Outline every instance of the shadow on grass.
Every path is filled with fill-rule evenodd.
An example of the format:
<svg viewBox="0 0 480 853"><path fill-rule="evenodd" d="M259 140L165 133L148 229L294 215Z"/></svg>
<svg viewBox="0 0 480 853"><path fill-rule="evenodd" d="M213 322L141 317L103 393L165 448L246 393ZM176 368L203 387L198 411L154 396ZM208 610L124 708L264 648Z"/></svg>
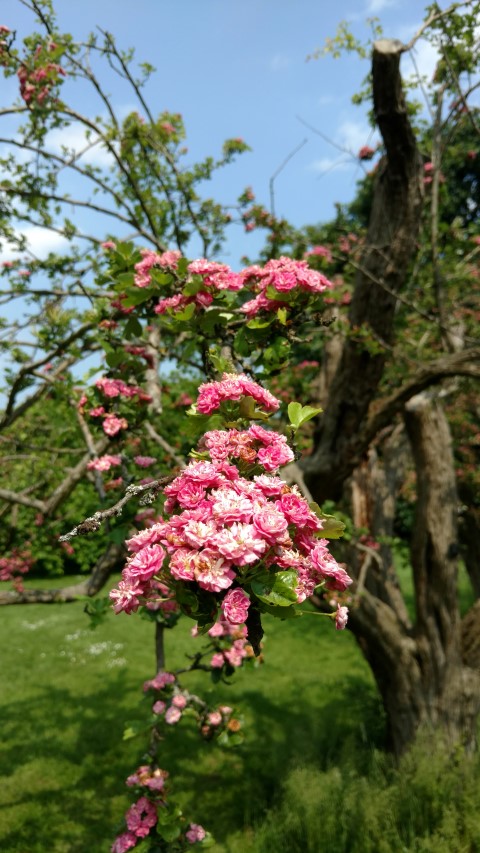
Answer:
<svg viewBox="0 0 480 853"><path fill-rule="evenodd" d="M232 751L200 742L194 729L187 731L176 741L166 742L162 751L176 789L189 792L180 797L182 806L193 818L209 828L217 840L220 849L228 850L228 837L232 832L250 828L262 819L275 800L286 777L293 767L309 763L323 770L342 762L347 763L359 772L367 771L374 749L383 748L385 729L383 711L374 687L359 677L352 676L344 679L335 690L335 695L320 707L302 699L300 694L287 707L279 701L258 691L246 690L242 692L241 706L246 718L246 742Z"/></svg>
<svg viewBox="0 0 480 853"><path fill-rule="evenodd" d="M125 800L121 782L131 770L139 747L122 742L123 725L122 702L126 679L124 673L109 674L107 684L100 685L94 694L80 699L69 690L50 685L28 700L13 702L2 707L2 736L5 744L2 751L3 807L0 812L0 849L6 853L46 853L82 853L108 850L112 840L112 829L121 818Z"/></svg>

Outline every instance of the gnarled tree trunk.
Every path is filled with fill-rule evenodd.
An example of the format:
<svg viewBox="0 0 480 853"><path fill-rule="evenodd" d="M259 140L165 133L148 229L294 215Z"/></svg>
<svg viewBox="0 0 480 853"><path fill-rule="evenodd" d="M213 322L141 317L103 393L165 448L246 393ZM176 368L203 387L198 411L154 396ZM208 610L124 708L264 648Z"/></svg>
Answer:
<svg viewBox="0 0 480 853"><path fill-rule="evenodd" d="M417 506L411 552L416 607L415 622L410 626L392 596L387 594L387 584L366 580L366 589L352 609L351 627L372 669L387 713L389 742L394 752L400 755L411 742L421 725L441 729L445 737L453 743L462 742L471 748L475 745L476 721L480 708L480 675L472 653L466 655L462 646L462 630L457 599L457 544L458 530L455 473L448 422L439 404L419 395L407 407L405 418L417 474Z"/></svg>
<svg viewBox="0 0 480 853"><path fill-rule="evenodd" d="M422 724L442 728L448 738L474 744L476 718L480 710L480 675L474 664L474 654L462 651L462 631L456 597L457 511L454 470L448 425L440 406L419 395L420 391L452 371L471 369L473 355L455 354L439 360L395 390L390 401L375 401L394 339L395 308L413 260L420 233L423 192L423 163L407 113L399 71L401 53L406 49L399 41L382 40L374 44L372 74L375 116L385 144L385 154L378 169L365 248L358 267L349 315L351 333L346 337L315 437L314 453L302 463L307 484L315 500L338 499L352 474L361 492L361 477L374 478L372 440L416 394L405 416L417 473L418 501L412 552L416 608L415 619L410 619L387 551L371 561L366 573L357 565L357 581L349 624L372 669L387 713L390 746L398 755L406 749ZM365 345L365 335L375 342L376 347ZM383 466L383 485L387 485L387 470ZM472 626L463 635L471 640Z"/></svg>

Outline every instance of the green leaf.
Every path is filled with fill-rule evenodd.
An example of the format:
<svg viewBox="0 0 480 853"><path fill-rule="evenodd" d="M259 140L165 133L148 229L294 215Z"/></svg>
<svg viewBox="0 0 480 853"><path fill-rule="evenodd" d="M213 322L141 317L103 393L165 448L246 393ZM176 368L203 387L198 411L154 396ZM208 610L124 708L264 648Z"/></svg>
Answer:
<svg viewBox="0 0 480 853"><path fill-rule="evenodd" d="M247 328L252 329L261 329L266 328L271 325L273 321L273 317L270 317L266 319L258 318L254 318L246 324Z"/></svg>
<svg viewBox="0 0 480 853"><path fill-rule="evenodd" d="M183 310L174 314L174 320L181 322L187 322L192 319L195 311L195 303L191 302Z"/></svg>
<svg viewBox="0 0 480 853"><path fill-rule="evenodd" d="M125 273L120 273L115 276L115 281L120 284L124 287L128 286L132 286L134 282L134 272L123 272Z"/></svg>
<svg viewBox="0 0 480 853"><path fill-rule="evenodd" d="M191 280L186 283L181 292L186 296L192 296L197 294L200 290L205 289L205 285L202 277L198 276L193 276Z"/></svg>
<svg viewBox="0 0 480 853"><path fill-rule="evenodd" d="M135 737L142 732L146 731L146 725L144 721L136 720L126 722L124 731L123 736L123 740L127 740L131 739Z"/></svg>
<svg viewBox="0 0 480 853"><path fill-rule="evenodd" d="M268 285L266 292L266 296L270 299L277 301L290 302L295 293L294 291L282 292L278 291L273 285Z"/></svg>
<svg viewBox="0 0 480 853"><path fill-rule="evenodd" d="M143 331L142 326L138 319L135 317L130 317L125 327L124 333L126 338L130 339L133 337L137 337L141 336Z"/></svg>
<svg viewBox="0 0 480 853"><path fill-rule="evenodd" d="M277 317L279 321L282 325L286 325L287 319L287 312L286 308L279 308L277 312Z"/></svg>
<svg viewBox="0 0 480 853"><path fill-rule="evenodd" d="M264 612L282 620L296 618L303 616L303 612L293 605L278 607L280 606L269 605L262 602L261 606L261 612Z"/></svg>
<svg viewBox="0 0 480 853"><path fill-rule="evenodd" d="M338 539L342 537L345 529L345 524L333 516L324 516L323 520L323 524L321 532L322 537L332 539Z"/></svg>
<svg viewBox="0 0 480 853"><path fill-rule="evenodd" d="M297 402L291 402L288 406L287 412L290 423L296 428L298 427L299 423L300 414L302 409L302 405Z"/></svg>
<svg viewBox="0 0 480 853"><path fill-rule="evenodd" d="M135 307L144 303L154 296L159 294L156 290L151 288L139 288L135 290L131 290L126 298L121 303L126 307Z"/></svg>
<svg viewBox="0 0 480 853"><path fill-rule="evenodd" d="M292 603L297 601L297 596L295 591L298 581L296 571L283 571L270 575L263 575L251 582L251 587L252 591L259 600L269 605L273 605L279 607L289 607Z"/></svg>
<svg viewBox="0 0 480 853"><path fill-rule="evenodd" d="M177 823L170 825L157 825L157 833L167 842L172 842L180 836L181 832L181 824Z"/></svg>
<svg viewBox="0 0 480 853"><path fill-rule="evenodd" d="M325 513L316 502L310 502L309 506L322 523L321 531L319 531L322 538L338 539L342 537L345 529L345 524L334 516Z"/></svg>
<svg viewBox="0 0 480 853"><path fill-rule="evenodd" d="M121 362L125 360L125 352L113 351L106 354L106 362L108 366L113 368L118 366Z"/></svg>
<svg viewBox="0 0 480 853"><path fill-rule="evenodd" d="M291 423L295 430L308 421L323 411L321 408L316 408L309 406L302 407L300 403L296 402L291 402L288 406L288 416Z"/></svg>

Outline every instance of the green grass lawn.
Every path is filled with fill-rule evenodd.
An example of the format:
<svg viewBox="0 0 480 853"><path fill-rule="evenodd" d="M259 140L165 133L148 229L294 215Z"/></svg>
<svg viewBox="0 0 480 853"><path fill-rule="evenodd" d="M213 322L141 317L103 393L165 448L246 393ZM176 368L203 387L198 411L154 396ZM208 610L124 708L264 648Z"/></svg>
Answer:
<svg viewBox="0 0 480 853"><path fill-rule="evenodd" d="M122 742L124 721L138 716L142 682L154 674L152 625L138 618L119 615L92 632L81 602L70 604L2 607L0 624L1 664L0 710L2 723L0 822L0 849L5 853L92 853L108 851L130 801L123 780L137 765L146 745L141 738ZM300 619L282 623L272 619L266 620L265 665L237 673L233 684L212 686L207 675L192 672L184 686L239 709L245 721L246 743L231 751L200 740L192 720L182 720L163 745L162 766L170 772L173 790L189 819L204 824L217 838L216 853L247 853L254 845L255 826L262 821L290 771L310 765L327 770L363 745L367 754L383 740L383 714L369 670L349 632L337 633L328 619L307 615ZM167 634L167 668L183 664L185 652L192 651L191 622L184 618L178 627Z"/></svg>

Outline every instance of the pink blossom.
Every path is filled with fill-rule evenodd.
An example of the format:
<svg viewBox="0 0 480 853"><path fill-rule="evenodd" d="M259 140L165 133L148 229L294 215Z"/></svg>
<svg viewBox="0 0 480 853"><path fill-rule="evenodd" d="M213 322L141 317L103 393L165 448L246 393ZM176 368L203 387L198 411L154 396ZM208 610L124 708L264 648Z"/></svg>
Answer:
<svg viewBox="0 0 480 853"><path fill-rule="evenodd" d="M186 838L191 845L195 843L203 840L206 836L206 832L202 826L197 824L191 823L188 830L185 835Z"/></svg>
<svg viewBox="0 0 480 853"><path fill-rule="evenodd" d="M142 550L147 545L157 544L161 539L165 526L163 523L158 523L139 532L125 542L129 551L137 552Z"/></svg>
<svg viewBox="0 0 480 853"><path fill-rule="evenodd" d="M150 829L157 823L157 814L155 806L145 797L141 797L138 801L131 806L126 815L126 821L128 829L138 837L146 837L149 833Z"/></svg>
<svg viewBox="0 0 480 853"><path fill-rule="evenodd" d="M313 530L317 530L321 529L321 522L310 508L306 500L293 492L290 492L282 495L280 499L275 502L275 507L284 514L289 523L302 527L306 526Z"/></svg>
<svg viewBox="0 0 480 853"><path fill-rule="evenodd" d="M166 707L166 703L161 700L157 700L154 704L152 708L153 713L157 714L158 715L162 715L164 712Z"/></svg>
<svg viewBox="0 0 480 853"><path fill-rule="evenodd" d="M154 457L144 456L135 456L134 459L135 464L143 468L147 468L153 464L157 461Z"/></svg>
<svg viewBox="0 0 480 853"><path fill-rule="evenodd" d="M223 721L221 713L220 714L217 710L216 712L212 712L207 715L207 721L209 725L213 726L217 726L221 725L222 721Z"/></svg>
<svg viewBox="0 0 480 853"><path fill-rule="evenodd" d="M182 294L177 294L170 297L167 297L160 300L154 309L155 313L163 315L170 309L176 309L181 310L192 301L189 297L187 297Z"/></svg>
<svg viewBox="0 0 480 853"><path fill-rule="evenodd" d="M225 661L224 657L222 653L215 653L212 657L210 663L211 667L214 668L219 668L223 667Z"/></svg>
<svg viewBox="0 0 480 853"><path fill-rule="evenodd" d="M200 587L212 592L219 592L230 587L235 576L235 572L230 567L230 563L219 553L209 548L205 548L195 556L195 578Z"/></svg>
<svg viewBox="0 0 480 853"><path fill-rule="evenodd" d="M188 270L191 274L202 275L205 285L220 290L226 290L237 291L243 288L243 282L241 276L233 271L226 265L204 259L199 259L188 264Z"/></svg>
<svg viewBox="0 0 480 853"><path fill-rule="evenodd" d="M87 470L95 470L101 472L110 470L111 467L117 466L121 464L121 457L117 455L105 455L90 461L87 465Z"/></svg>
<svg viewBox="0 0 480 853"><path fill-rule="evenodd" d="M106 250L115 250L116 248L116 243L112 241L105 241L100 244L102 249Z"/></svg>
<svg viewBox="0 0 480 853"><path fill-rule="evenodd" d="M103 406L100 406L95 408L91 409L89 413L91 417L100 417L104 415L105 414L105 410Z"/></svg>
<svg viewBox="0 0 480 853"><path fill-rule="evenodd" d="M172 699L172 705L181 710L185 708L187 704L187 700L183 694L176 694Z"/></svg>
<svg viewBox="0 0 480 853"><path fill-rule="evenodd" d="M376 149L366 145L361 147L359 151L357 157L361 160L367 161L372 159L375 154Z"/></svg>
<svg viewBox="0 0 480 853"><path fill-rule="evenodd" d="M218 532L213 538L212 543L223 556L240 566L244 566L257 562L265 552L266 548L266 543L252 524L246 524L235 522L229 528L225 528Z"/></svg>
<svg viewBox="0 0 480 853"><path fill-rule="evenodd" d="M154 575L161 570L163 562L165 556L165 552L161 545L157 544L147 545L128 561L123 573L125 580L132 580L147 581Z"/></svg>
<svg viewBox="0 0 480 853"><path fill-rule="evenodd" d="M124 418L120 418L115 415L110 413L106 415L105 419L103 422L103 429L106 434L111 437L115 436L120 430L128 428L128 421Z"/></svg>
<svg viewBox="0 0 480 853"><path fill-rule="evenodd" d="M178 708L174 706L170 706L167 710L165 714L165 722L170 725L174 725L181 719L182 715L182 711Z"/></svg>
<svg viewBox="0 0 480 853"><path fill-rule="evenodd" d="M316 569L327 579L326 585L327 589L343 591L352 583L352 580L344 569L341 568L328 550L328 542L324 539L320 539L317 544L310 553L310 559L313 566Z"/></svg>
<svg viewBox="0 0 480 853"><path fill-rule="evenodd" d="M133 832L127 831L116 838L111 848L111 853L125 853L136 845L137 840L137 836Z"/></svg>
<svg viewBox="0 0 480 853"><path fill-rule="evenodd" d="M337 610L335 616L335 625L337 630L341 630L345 629L348 619L348 614L349 612L347 607L338 605Z"/></svg>
<svg viewBox="0 0 480 853"><path fill-rule="evenodd" d="M152 769L148 764L138 767L135 773L129 776L126 781L126 785L130 787L140 785L156 791L162 790L165 784L165 780L168 776L167 772L159 768Z"/></svg>
<svg viewBox="0 0 480 853"><path fill-rule="evenodd" d="M244 658L246 657L247 653L244 647L244 640L235 641L232 647L224 652L224 656L227 661L231 666L236 667L240 667Z"/></svg>
<svg viewBox="0 0 480 853"><path fill-rule="evenodd" d="M190 581L195 579L195 575L194 573L196 552L185 548L178 548L171 557L169 569L172 577L178 580L183 580Z"/></svg>
<svg viewBox="0 0 480 853"><path fill-rule="evenodd" d="M288 538L288 522L283 513L271 505L269 505L257 510L253 515L253 524L261 536L270 544L283 544L285 539Z"/></svg>
<svg viewBox="0 0 480 853"><path fill-rule="evenodd" d="M287 464L294 460L294 454L283 436L277 436L275 444L267 447L260 448L257 453L257 460L267 472L272 472L278 470L278 468Z"/></svg>
<svg viewBox="0 0 480 853"><path fill-rule="evenodd" d="M267 411L276 411L279 407L279 401L269 392L243 374L230 374L224 373L220 382L204 383L199 388L197 404L197 411L203 414L209 414L220 406L221 402L232 401L237 402L244 396L250 396Z"/></svg>
<svg viewBox="0 0 480 853"><path fill-rule="evenodd" d="M317 245L312 247L312 249L305 253L304 257L306 258L310 256L317 257L323 257L328 263L332 263L332 253L330 249L324 246Z"/></svg>
<svg viewBox="0 0 480 853"><path fill-rule="evenodd" d="M250 604L249 596L240 587L229 590L222 602L221 608L225 617L230 623L237 624L241 624L246 621Z"/></svg>
<svg viewBox="0 0 480 853"><path fill-rule="evenodd" d="M128 614L136 611L140 604L139 596L143 595L143 588L137 580L123 580L118 583L118 587L110 592L109 596L113 603L115 613L119 613L123 611Z"/></svg>
<svg viewBox="0 0 480 853"><path fill-rule="evenodd" d="M162 671L157 674L154 679L144 682L143 688L145 692L149 689L152 689L160 691L166 686L170 684L174 684L176 680L175 675L172 673Z"/></svg>

